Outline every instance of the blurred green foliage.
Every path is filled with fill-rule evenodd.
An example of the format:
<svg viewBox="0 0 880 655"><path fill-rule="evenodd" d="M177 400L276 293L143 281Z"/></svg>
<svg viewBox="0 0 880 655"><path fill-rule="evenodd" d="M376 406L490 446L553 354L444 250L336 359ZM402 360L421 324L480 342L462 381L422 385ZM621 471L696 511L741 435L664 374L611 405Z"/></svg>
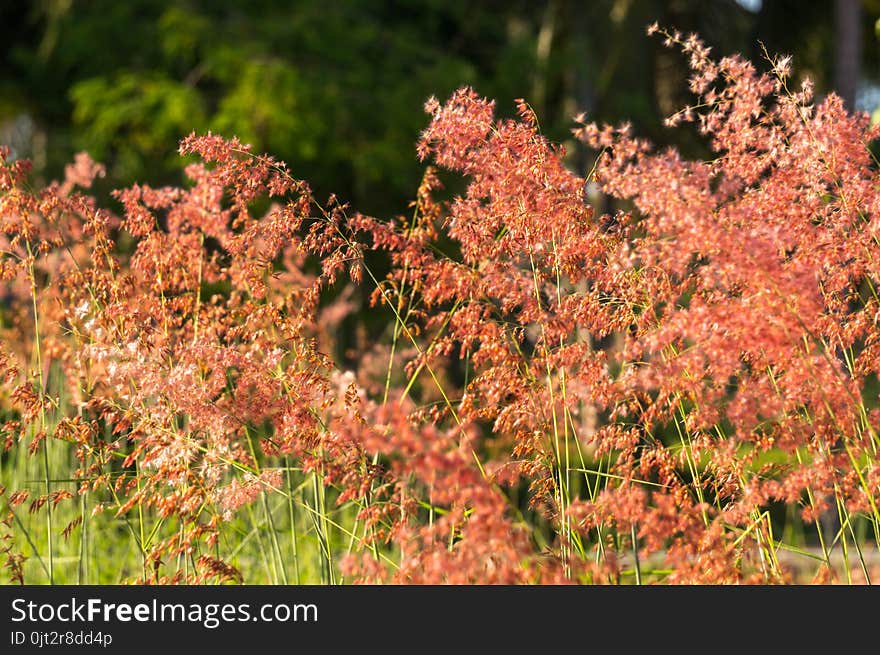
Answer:
<svg viewBox="0 0 880 655"><path fill-rule="evenodd" d="M442 99L465 83L498 100L499 113L511 114L515 97L532 103L549 137L565 142L575 114L584 110L595 120L632 120L639 131L657 141L699 149L696 135L663 130L660 119L688 101L685 60L643 33L651 21L700 34L720 55L737 51L759 58L758 39L771 50L795 54L795 70L813 77L820 92L829 87L834 3L775 0L751 11L733 0L487 0L477 3L448 0L253 0L245 4L237 0L8 0L0 5L0 37L6 45L0 69L0 126L24 115L32 121L31 133L17 145L21 155L32 157L42 175L56 178L76 150L84 149L108 165L107 187L139 182L179 182L178 139L194 130L233 135L288 162L296 175L311 181L320 196L334 192L362 211L383 215L404 212L422 172L413 147L427 120L420 107L431 94ZM877 59L874 23L880 13L880 0L862 2L865 29L864 74L872 77ZM572 145L574 167L589 164Z"/></svg>

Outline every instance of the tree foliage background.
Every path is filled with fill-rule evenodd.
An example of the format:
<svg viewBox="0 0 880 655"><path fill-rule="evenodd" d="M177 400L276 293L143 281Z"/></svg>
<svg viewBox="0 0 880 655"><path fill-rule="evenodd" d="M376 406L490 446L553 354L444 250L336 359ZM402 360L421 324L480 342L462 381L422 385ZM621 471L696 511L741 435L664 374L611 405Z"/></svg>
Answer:
<svg viewBox="0 0 880 655"><path fill-rule="evenodd" d="M699 33L720 55L739 51L757 60L764 45L769 52L793 54L796 73L812 77L820 94L836 86L834 60L843 39L858 41L859 74L863 90L877 77L878 50L873 26L880 14L880 0L776 0L761 2L726 0L491 0L475 3L440 0L255 0L246 4L233 0L92 0L8 0L0 5L0 37L6 45L0 70L0 139L33 160L40 176L57 177L76 151L86 150L109 166L105 186L179 181L178 139L194 130L233 135L284 160L321 193L336 193L361 211L382 215L404 212L422 171L413 146L426 121L420 106L431 95L443 98L463 83L498 101L501 112L511 112L514 98L524 97L533 107L550 139L566 141L573 116L582 111L598 121L632 120L637 131L661 143L676 139L685 150L701 148L693 133L664 131L661 119L688 101L684 60L643 34L650 22ZM858 13L858 35L835 33L835 17L846 7ZM571 166L589 166L589 157L571 145Z"/></svg>

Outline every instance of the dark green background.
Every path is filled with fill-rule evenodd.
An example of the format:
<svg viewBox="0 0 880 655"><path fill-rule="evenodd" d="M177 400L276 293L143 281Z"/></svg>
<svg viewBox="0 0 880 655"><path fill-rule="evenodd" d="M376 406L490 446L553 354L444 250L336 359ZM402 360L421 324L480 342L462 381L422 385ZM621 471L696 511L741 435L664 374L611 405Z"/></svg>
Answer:
<svg viewBox="0 0 880 655"><path fill-rule="evenodd" d="M721 55L739 51L758 60L762 41L770 51L794 55L794 74L812 76L821 94L834 85L834 1L767 0L756 13L731 0L489 0L478 2L439 0L296 0L191 0L177 3L165 0L5 0L0 3L0 40L4 45L0 67L0 140L12 145L17 156L31 157L43 180L59 176L76 151L84 149L108 165L107 189L136 182L179 182L181 166L176 151L178 139L193 130L233 135L288 162L296 176L310 180L320 198L333 191L358 210L383 216L405 212L424 167L416 160L414 144L428 120L421 107L431 94L442 99L464 83L497 100L500 113L513 113L513 99L524 96L538 113L544 132L556 141L568 141L573 116L583 110L596 121L632 121L640 134L698 153L701 144L691 130L665 130L661 119L688 101L685 58L644 34L652 21L687 32L696 31ZM874 22L880 14L880 0L861 2L862 79L869 82L879 72ZM589 166L590 157L569 143L572 167Z"/></svg>

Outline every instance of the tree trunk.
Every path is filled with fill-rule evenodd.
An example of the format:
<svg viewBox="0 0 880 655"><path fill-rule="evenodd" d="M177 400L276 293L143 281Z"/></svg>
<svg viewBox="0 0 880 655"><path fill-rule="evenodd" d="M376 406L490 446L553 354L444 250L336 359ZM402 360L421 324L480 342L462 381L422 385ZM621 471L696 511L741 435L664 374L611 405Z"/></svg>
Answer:
<svg viewBox="0 0 880 655"><path fill-rule="evenodd" d="M860 24L861 14L860 0L835 0L835 37L834 84L838 93L843 99L849 111L855 110L857 89L860 75L861 51L861 28Z"/></svg>

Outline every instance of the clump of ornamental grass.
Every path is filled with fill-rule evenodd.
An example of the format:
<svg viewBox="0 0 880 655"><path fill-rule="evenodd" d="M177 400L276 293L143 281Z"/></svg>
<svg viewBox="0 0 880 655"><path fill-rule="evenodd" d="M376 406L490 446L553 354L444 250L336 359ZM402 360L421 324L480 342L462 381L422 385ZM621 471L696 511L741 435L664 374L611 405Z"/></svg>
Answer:
<svg viewBox="0 0 880 655"><path fill-rule="evenodd" d="M3 551L12 579L55 581L58 541L97 539L88 527L104 515L137 550L137 565L122 578L147 583L243 582L262 566L275 582L511 583L562 582L774 583L811 580L871 581L880 534L878 444L878 221L877 165L870 148L877 131L832 95L817 102L808 83L792 91L788 58L769 58L765 74L737 55L714 61L701 40L651 27L688 56L695 102L668 121L693 122L713 154L710 161L688 161L673 149L657 151L629 129L579 122L575 135L599 155L586 178L566 167L564 151L539 134L537 117L522 99L515 119L497 120L493 103L467 88L425 106L430 118L417 152L430 162L409 215L383 220L356 213L332 197L320 204L282 162L216 135L188 136L179 150L201 160L186 167L187 187L136 186L116 192L118 217L85 193L102 168L82 154L63 183L30 189L26 164L3 155L0 178L4 294L2 368L6 468L21 451L43 459L38 481L3 487ZM358 321L354 289L366 285L387 326L375 339L355 338L342 363L336 339L344 321ZM614 214L596 215L585 194L592 182L620 207ZM464 177L463 194L444 200L438 168ZM61 445L75 458L71 471L50 454ZM243 556L248 543L259 545L259 565ZM388 266L378 270L365 253L384 253ZM26 569L26 545L42 568ZM40 530L23 513L45 518Z"/></svg>

